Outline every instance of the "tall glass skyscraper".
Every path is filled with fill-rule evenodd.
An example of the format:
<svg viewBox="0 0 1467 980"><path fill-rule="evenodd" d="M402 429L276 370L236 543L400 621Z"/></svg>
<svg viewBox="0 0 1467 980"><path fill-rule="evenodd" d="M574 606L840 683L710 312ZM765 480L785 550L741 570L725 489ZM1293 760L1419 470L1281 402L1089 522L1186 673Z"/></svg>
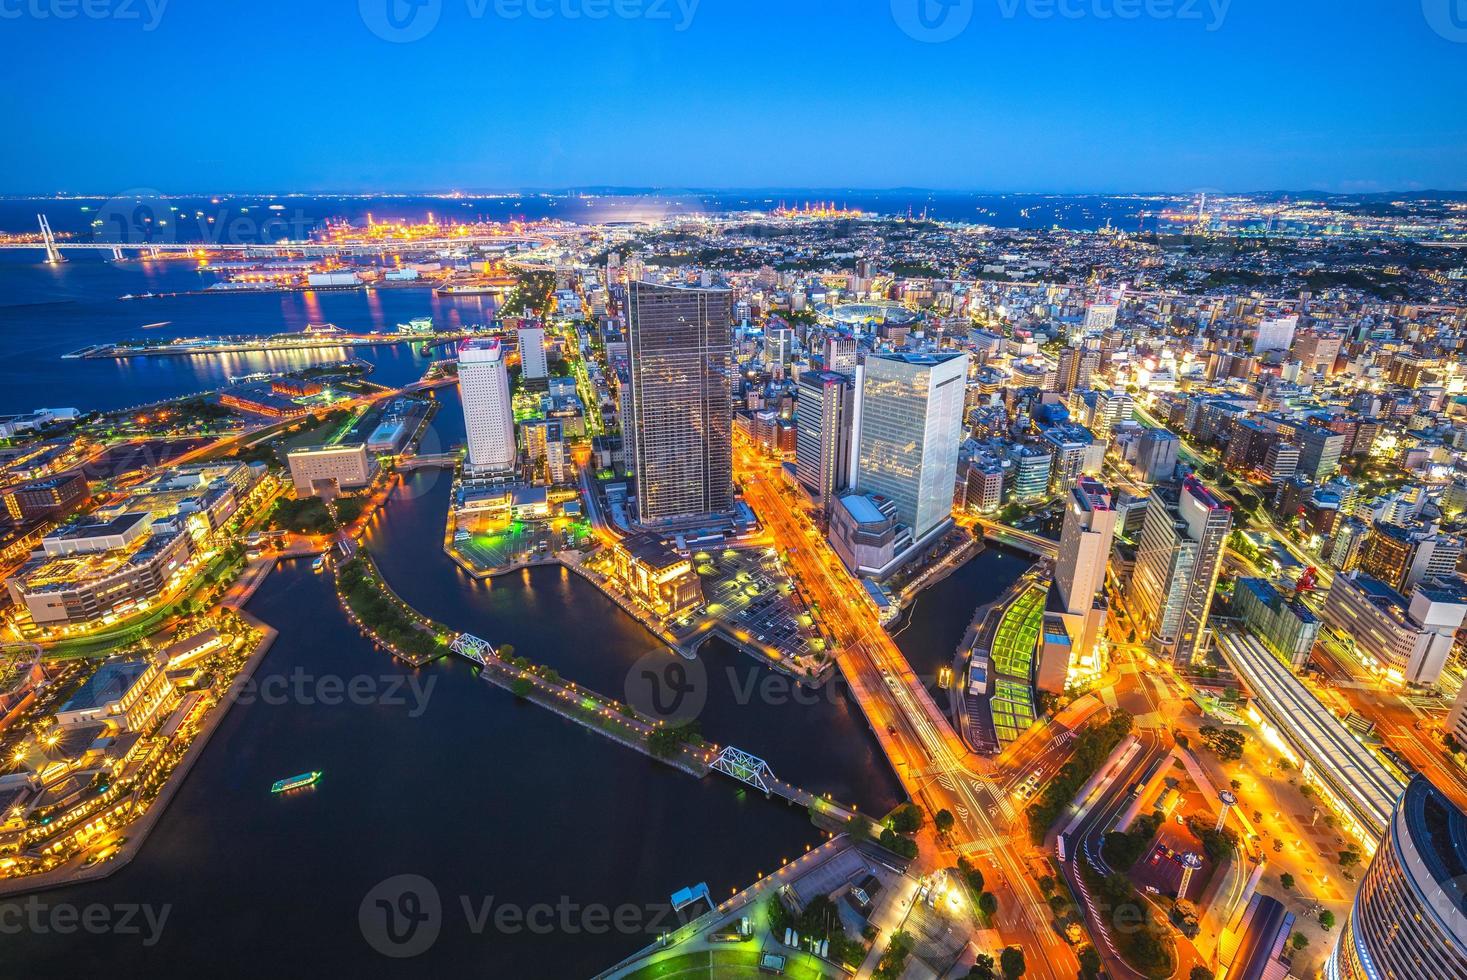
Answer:
<svg viewBox="0 0 1467 980"><path fill-rule="evenodd" d="M898 520L909 527L916 543L948 521L951 515L962 426L968 354L956 352L902 353L872 355L858 368L857 393L853 443L855 447L852 485L859 493L885 496L895 504Z"/></svg>
<svg viewBox="0 0 1467 980"><path fill-rule="evenodd" d="M727 289L686 287L638 281L629 290L629 349L639 521L646 525L675 524L732 512L731 295Z"/></svg>
<svg viewBox="0 0 1467 980"><path fill-rule="evenodd" d="M849 474L851 419L853 411L853 387L851 377L831 372L807 371L800 376L799 395L796 407L796 477L811 498L824 510L830 507L837 491L845 488Z"/></svg>
<svg viewBox="0 0 1467 980"><path fill-rule="evenodd" d="M1178 489L1157 487L1146 509L1128 600L1133 616L1158 654L1178 664L1190 663L1200 647L1232 522L1232 512L1191 476Z"/></svg>
<svg viewBox="0 0 1467 980"><path fill-rule="evenodd" d="M1348 918L1323 972L1327 980L1443 980L1467 977L1467 816L1426 779L1418 775L1409 785L1396 808L1382 842L1364 876Z"/></svg>

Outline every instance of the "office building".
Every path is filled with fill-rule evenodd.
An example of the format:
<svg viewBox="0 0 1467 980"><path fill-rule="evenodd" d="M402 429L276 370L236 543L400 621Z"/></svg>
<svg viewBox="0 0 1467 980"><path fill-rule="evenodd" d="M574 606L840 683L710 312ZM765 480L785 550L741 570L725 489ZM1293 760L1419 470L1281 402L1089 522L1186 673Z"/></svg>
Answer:
<svg viewBox="0 0 1467 980"><path fill-rule="evenodd" d="M1298 444L1300 454L1298 472L1308 479L1316 482L1326 479L1338 470L1345 442L1344 436L1317 425L1304 425L1296 431L1294 441Z"/></svg>
<svg viewBox="0 0 1467 980"><path fill-rule="evenodd" d="M1134 400L1126 391L1102 390L1096 393L1094 410L1089 425L1097 440L1104 444L1109 442L1111 435L1120 424L1131 421L1134 410Z"/></svg>
<svg viewBox="0 0 1467 980"><path fill-rule="evenodd" d="M1133 619L1157 654L1182 666L1190 663L1200 649L1233 514L1194 477L1188 477L1179 488L1158 487L1147 505L1128 600Z"/></svg>
<svg viewBox="0 0 1467 980"><path fill-rule="evenodd" d="M885 496L845 493L837 498L830 512L829 541L851 574L878 579L884 578L902 564L912 547L912 535L909 527L899 520L896 503Z"/></svg>
<svg viewBox="0 0 1467 980"><path fill-rule="evenodd" d="M1119 305L1111 303L1092 303L1087 308L1082 330L1087 334L1092 333L1104 332L1112 329L1117 325Z"/></svg>
<svg viewBox="0 0 1467 980"><path fill-rule="evenodd" d="M1113 507L1109 488L1093 478L1081 477L1070 493L1062 527L1058 557L1055 567L1054 583L1065 611L1077 615L1087 614L1104 587L1106 570L1117 521L1117 512Z"/></svg>
<svg viewBox="0 0 1467 980"><path fill-rule="evenodd" d="M857 398L853 432L853 486L859 493L883 495L894 503L899 521L910 529L915 547L949 526L961 433L968 356L962 352L886 354L869 356L857 371Z"/></svg>
<svg viewBox="0 0 1467 980"><path fill-rule="evenodd" d="M1439 533L1434 525L1415 525L1407 527L1392 523L1381 522L1375 524L1366 538L1359 559L1359 569L1399 591L1407 592L1417 584L1427 580L1452 575L1461 559L1463 546L1461 538Z"/></svg>
<svg viewBox="0 0 1467 980"><path fill-rule="evenodd" d="M771 326L766 331L764 339L764 358L766 365L772 366L789 364L793 357L795 339L794 330L788 327L775 327Z"/></svg>
<svg viewBox="0 0 1467 980"><path fill-rule="evenodd" d="M985 453L969 461L964 479L963 496L963 506L968 512L984 514L995 512L1002 503L1006 469L1002 460L989 454Z"/></svg>
<svg viewBox="0 0 1467 980"><path fill-rule="evenodd" d="M1467 977L1467 816L1427 779L1418 775L1410 782L1395 809L1381 843L1363 877L1348 916L1322 975L1329 980L1446 980Z"/></svg>
<svg viewBox="0 0 1467 980"><path fill-rule="evenodd" d="M287 453L287 461L297 498L362 488L370 484L377 473L377 462L364 443L301 448Z"/></svg>
<svg viewBox="0 0 1467 980"><path fill-rule="evenodd" d="M1020 443L1010 446L1008 453L1011 464L1010 470L1012 482L1007 495L1012 503L1031 503L1043 500L1048 496L1053 456L1049 449L1027 443Z"/></svg>
<svg viewBox="0 0 1467 980"><path fill-rule="evenodd" d="M545 344L545 330L539 327L521 327L518 331L518 341L521 366L521 377L529 381L548 378L548 362Z"/></svg>
<svg viewBox="0 0 1467 980"><path fill-rule="evenodd" d="M1297 598L1284 596L1265 579L1246 577L1237 579L1232 601L1233 612L1243 623L1271 652L1285 660L1296 670L1302 670L1307 663L1320 629L1320 620Z"/></svg>
<svg viewBox="0 0 1467 980"><path fill-rule="evenodd" d="M81 469L33 481L8 489L5 493L5 507L12 520L20 522L63 517L85 505L90 498L88 483Z"/></svg>
<svg viewBox="0 0 1467 980"><path fill-rule="evenodd" d="M689 523L732 512L731 295L729 290L634 282L629 289L629 347L635 438L638 515L644 525Z"/></svg>
<svg viewBox="0 0 1467 980"><path fill-rule="evenodd" d="M1343 573L1359 568L1359 561L1372 527L1370 523L1357 517L1350 517L1339 523L1335 531L1328 558L1331 567Z"/></svg>
<svg viewBox="0 0 1467 980"><path fill-rule="evenodd" d="M1059 608L1055 614L1062 621L1069 640L1068 648L1086 656L1093 654L1104 626L1107 608L1103 595L1109 558L1119 515L1113 506L1109 489L1093 478L1082 477L1070 494L1064 518L1054 574L1054 589ZM1063 691L1064 673L1055 667L1046 690Z"/></svg>
<svg viewBox="0 0 1467 980"><path fill-rule="evenodd" d="M467 468L473 476L513 471L517 459L512 402L504 351L499 338L473 338L460 345L458 357L458 376L466 428L468 451Z"/></svg>
<svg viewBox="0 0 1467 980"><path fill-rule="evenodd" d="M1175 477L1180 441L1176 435L1162 428L1147 429L1141 438L1138 446L1135 468L1140 479L1148 483L1168 482Z"/></svg>
<svg viewBox="0 0 1467 980"><path fill-rule="evenodd" d="M1256 354L1270 351L1288 351L1292 345L1299 318L1296 314L1283 317L1265 318L1260 322L1253 348Z"/></svg>
<svg viewBox="0 0 1467 980"><path fill-rule="evenodd" d="M857 365L857 343L856 338L829 332L825 337L823 358L825 371L854 376Z"/></svg>
<svg viewBox="0 0 1467 980"><path fill-rule="evenodd" d="M1352 645L1363 662L1393 683L1432 686L1438 681L1454 646L1456 632L1467 616L1467 590L1460 579L1433 580L1414 587L1409 598L1360 570L1334 576L1322 612L1323 620L1340 642Z"/></svg>
<svg viewBox="0 0 1467 980"><path fill-rule="evenodd" d="M837 492L846 488L850 468L851 430L854 408L854 386L850 377L833 372L807 371L799 379L799 396L796 406L796 478L809 496L823 511L828 510Z"/></svg>
<svg viewBox="0 0 1467 980"><path fill-rule="evenodd" d="M1303 369L1327 378L1333 375L1335 365L1343 344L1343 337L1338 334L1314 330L1306 330L1295 335L1292 350L1293 357L1300 362Z"/></svg>
<svg viewBox="0 0 1467 980"><path fill-rule="evenodd" d="M1067 424L1051 426L1043 431L1042 438L1051 449L1050 490L1055 493L1065 493L1074 488L1082 475L1095 475L1099 473L1104 461L1104 444L1097 443L1091 431L1080 425Z"/></svg>

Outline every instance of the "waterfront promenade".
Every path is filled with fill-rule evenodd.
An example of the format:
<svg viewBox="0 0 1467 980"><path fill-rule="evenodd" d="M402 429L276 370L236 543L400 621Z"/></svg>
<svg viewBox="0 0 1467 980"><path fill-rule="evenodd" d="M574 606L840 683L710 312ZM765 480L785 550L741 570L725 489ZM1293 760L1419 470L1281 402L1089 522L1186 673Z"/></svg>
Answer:
<svg viewBox="0 0 1467 980"><path fill-rule="evenodd" d="M248 613L240 611L239 615L259 634L256 645L243 667L235 676L227 692L208 712L183 757L169 775L159 793L142 815L120 829L127 839L110 858L84 867L82 853L65 865L45 873L0 881L0 898L31 893L100 880L114 874L135 858L205 749L219 726L267 654L279 634L276 630Z"/></svg>

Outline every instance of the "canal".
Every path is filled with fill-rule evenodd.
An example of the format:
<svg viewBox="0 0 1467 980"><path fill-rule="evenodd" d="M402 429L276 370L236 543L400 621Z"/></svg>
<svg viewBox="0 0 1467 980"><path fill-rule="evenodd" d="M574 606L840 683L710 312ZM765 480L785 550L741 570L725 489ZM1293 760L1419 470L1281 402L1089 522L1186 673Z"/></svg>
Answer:
<svg viewBox="0 0 1467 980"><path fill-rule="evenodd" d="M248 976L378 975L437 976L460 971L498 976L576 977L592 974L655 938L643 930L667 924L659 909L679 887L706 880L714 895L726 895L821 840L803 811L741 789L719 776L700 781L620 747L476 678L470 665L454 661L413 672L382 656L341 615L328 580L301 561L272 575L251 603L251 611L282 631L259 671L259 693L234 706L135 861L104 882L39 894L43 925L3 936L3 976L63 976L98 974ZM365 897L381 881L407 873L429 880L442 903L439 935L429 949L411 960L388 961L365 940L358 914ZM48 924L51 909L88 907L168 909L160 941L147 947L142 936L58 930ZM478 916L490 900L497 907L556 909L548 931L525 925L479 928ZM592 647L608 627L588 617L559 623L559 640ZM316 768L325 772L318 786L286 798L269 793L273 780ZM637 928L608 929L596 908L616 909ZM26 898L0 903L7 918L26 914ZM337 682L357 685L362 696L344 696Z"/></svg>

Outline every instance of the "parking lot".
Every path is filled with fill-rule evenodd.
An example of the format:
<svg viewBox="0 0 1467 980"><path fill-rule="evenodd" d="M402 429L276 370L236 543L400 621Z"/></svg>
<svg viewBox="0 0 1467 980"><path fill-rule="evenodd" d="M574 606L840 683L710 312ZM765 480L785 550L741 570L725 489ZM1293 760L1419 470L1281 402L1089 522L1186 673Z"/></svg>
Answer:
<svg viewBox="0 0 1467 980"><path fill-rule="evenodd" d="M692 638L718 624L741 642L763 649L781 659L817 658L826 648L808 611L803 606L776 556L768 549L748 550L725 549L720 553L698 552L694 555L695 566L703 581L704 605L674 622L679 639Z"/></svg>

